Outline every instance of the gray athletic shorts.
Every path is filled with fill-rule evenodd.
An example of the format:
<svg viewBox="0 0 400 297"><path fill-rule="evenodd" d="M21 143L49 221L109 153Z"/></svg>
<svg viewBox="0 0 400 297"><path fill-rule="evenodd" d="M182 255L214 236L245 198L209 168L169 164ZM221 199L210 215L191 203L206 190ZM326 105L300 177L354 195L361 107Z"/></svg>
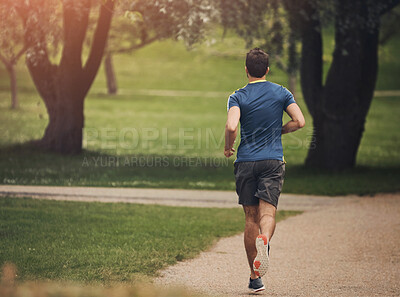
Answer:
<svg viewBox="0 0 400 297"><path fill-rule="evenodd" d="M279 198L282 188L285 172L285 163L280 160L260 160L262 161L236 162L234 165L234 171L236 182L236 191L239 197L239 204L246 205L259 205L259 198L277 207Z"/></svg>

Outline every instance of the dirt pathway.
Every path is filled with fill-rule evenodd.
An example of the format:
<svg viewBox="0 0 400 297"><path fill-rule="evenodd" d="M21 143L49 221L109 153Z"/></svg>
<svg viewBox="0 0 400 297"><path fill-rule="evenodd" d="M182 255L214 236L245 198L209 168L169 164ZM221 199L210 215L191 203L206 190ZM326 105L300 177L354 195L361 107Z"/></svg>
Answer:
<svg viewBox="0 0 400 297"><path fill-rule="evenodd" d="M236 193L232 191L189 190L176 189L126 188L100 187L80 187L58 186L30 186L8 185L0 185L0 197L30 197L36 199L65 200L72 201L122 202L127 203L154 204L177 206L202 207L213 207L232 208L239 207ZM305 210L314 209L317 207L324 207L336 203L340 200L346 200L350 197L331 197L307 195L282 194L279 205L280 209L289 210Z"/></svg>
<svg viewBox="0 0 400 297"><path fill-rule="evenodd" d="M269 274L263 279L267 289L261 295L270 296L400 296L400 194L389 194L372 197L364 197L341 199L324 207L319 207L278 223L275 236L271 242L271 258ZM156 279L156 283L185 285L193 289L215 296L245 296L249 294L246 288L249 274L241 235L220 240L212 250L202 253L197 259L181 262L163 271L162 276Z"/></svg>

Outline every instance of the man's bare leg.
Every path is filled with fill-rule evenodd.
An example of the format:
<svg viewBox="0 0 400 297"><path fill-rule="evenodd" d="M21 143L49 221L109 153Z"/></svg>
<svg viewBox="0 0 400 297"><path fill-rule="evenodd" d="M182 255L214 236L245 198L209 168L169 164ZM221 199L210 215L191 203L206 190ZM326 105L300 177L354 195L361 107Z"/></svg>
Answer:
<svg viewBox="0 0 400 297"><path fill-rule="evenodd" d="M266 235L268 239L268 241L270 241L274 233L276 224L275 220L276 212L276 208L272 205L260 199L259 202L259 224L261 232L261 233Z"/></svg>
<svg viewBox="0 0 400 297"><path fill-rule="evenodd" d="M254 270L253 268L254 273L258 276L263 276L267 273L269 266L269 247L268 243L273 235L275 228L275 220L276 208L272 205L260 199L259 202L258 212L259 218L259 223L261 234L257 236L255 244L257 252L253 262Z"/></svg>
<svg viewBox="0 0 400 297"><path fill-rule="evenodd" d="M245 214L245 222L244 241L247 257L251 272L251 278L256 279L257 277L253 269L253 261L257 254L255 243L256 238L259 234L259 206L243 206Z"/></svg>

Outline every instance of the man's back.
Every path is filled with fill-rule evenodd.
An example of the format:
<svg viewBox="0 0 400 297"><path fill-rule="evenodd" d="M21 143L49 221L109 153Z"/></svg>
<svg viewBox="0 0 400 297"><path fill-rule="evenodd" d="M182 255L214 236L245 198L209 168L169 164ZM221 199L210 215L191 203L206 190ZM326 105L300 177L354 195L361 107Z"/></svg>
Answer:
<svg viewBox="0 0 400 297"><path fill-rule="evenodd" d="M283 151L281 141L282 118L283 112L290 104L295 103L293 96L287 89L277 84L264 80L259 80L250 83L230 96L228 100L228 110L233 106L239 106L241 114L240 120L241 126L241 142L238 150L236 162L253 161L272 159L279 160L283 160Z"/></svg>

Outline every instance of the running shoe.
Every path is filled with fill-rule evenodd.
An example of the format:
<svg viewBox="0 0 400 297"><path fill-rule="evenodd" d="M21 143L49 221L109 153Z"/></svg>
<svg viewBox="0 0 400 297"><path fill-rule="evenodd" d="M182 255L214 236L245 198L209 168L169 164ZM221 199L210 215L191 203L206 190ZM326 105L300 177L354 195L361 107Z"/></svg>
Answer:
<svg viewBox="0 0 400 297"><path fill-rule="evenodd" d="M262 277L267 273L269 265L269 243L267 238L264 234L260 234L256 239L256 243L257 255L255 259L254 258L253 267L254 271L257 276Z"/></svg>
<svg viewBox="0 0 400 297"><path fill-rule="evenodd" d="M250 278L248 287L253 293L265 290L265 288L262 282L262 281L261 277L257 277L259 278L253 280L253 279Z"/></svg>

